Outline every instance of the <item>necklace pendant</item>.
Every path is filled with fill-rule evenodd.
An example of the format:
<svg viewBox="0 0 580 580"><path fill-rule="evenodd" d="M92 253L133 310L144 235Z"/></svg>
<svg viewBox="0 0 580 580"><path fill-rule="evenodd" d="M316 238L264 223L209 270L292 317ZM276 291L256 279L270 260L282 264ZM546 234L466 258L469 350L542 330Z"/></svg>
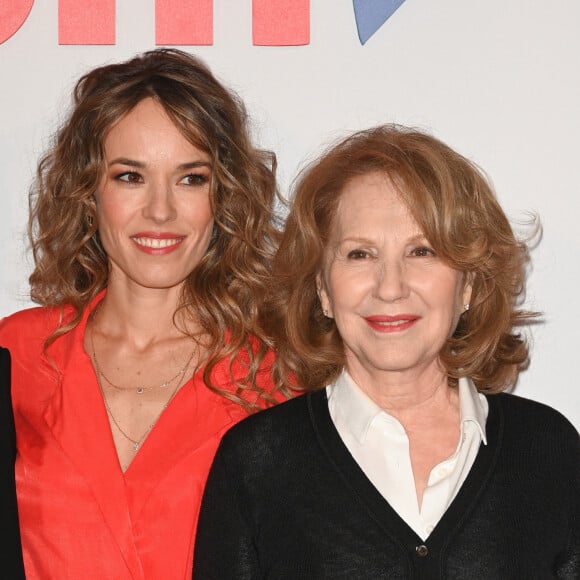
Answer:
<svg viewBox="0 0 580 580"><path fill-rule="evenodd" d="M142 386L138 386L136 390L137 394L142 394L144 392L144 388Z"/></svg>
<svg viewBox="0 0 580 580"><path fill-rule="evenodd" d="M133 444L133 448L135 452L139 449L139 442L136 442Z"/></svg>

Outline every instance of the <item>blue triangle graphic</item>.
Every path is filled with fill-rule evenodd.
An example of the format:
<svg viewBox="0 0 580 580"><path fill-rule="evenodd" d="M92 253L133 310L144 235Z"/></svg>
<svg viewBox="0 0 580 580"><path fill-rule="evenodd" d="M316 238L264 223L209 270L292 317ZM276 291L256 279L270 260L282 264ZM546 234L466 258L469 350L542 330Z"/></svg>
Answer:
<svg viewBox="0 0 580 580"><path fill-rule="evenodd" d="M369 38L373 35L402 4L405 0L353 0L356 21L360 42L364 45Z"/></svg>

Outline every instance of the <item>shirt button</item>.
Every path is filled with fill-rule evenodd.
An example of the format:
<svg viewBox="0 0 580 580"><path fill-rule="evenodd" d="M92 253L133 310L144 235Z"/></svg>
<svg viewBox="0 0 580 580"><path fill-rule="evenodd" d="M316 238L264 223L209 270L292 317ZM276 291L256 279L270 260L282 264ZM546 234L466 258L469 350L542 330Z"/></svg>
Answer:
<svg viewBox="0 0 580 580"><path fill-rule="evenodd" d="M428 525L427 527L426 525L425 531L428 535L429 534L433 531L434 527L433 525Z"/></svg>
<svg viewBox="0 0 580 580"><path fill-rule="evenodd" d="M429 551L426 545L420 545L416 547L416 554L420 557L425 557L428 555Z"/></svg>

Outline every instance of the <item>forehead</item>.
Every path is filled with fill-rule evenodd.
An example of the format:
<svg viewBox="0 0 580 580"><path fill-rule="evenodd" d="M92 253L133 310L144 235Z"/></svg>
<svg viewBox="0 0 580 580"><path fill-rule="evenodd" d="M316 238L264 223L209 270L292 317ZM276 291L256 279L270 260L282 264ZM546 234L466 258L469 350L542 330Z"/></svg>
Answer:
<svg viewBox="0 0 580 580"><path fill-rule="evenodd" d="M151 97L147 97L139 102L125 113L113 123L108 132L108 136L115 136L120 133L125 133L135 131L161 128L167 130L178 129L169 117L164 108L157 100Z"/></svg>
<svg viewBox="0 0 580 580"><path fill-rule="evenodd" d="M167 113L162 105L153 98L148 97L139 102L136 106L120 118L110 129L107 133L104 140L104 147L106 152L113 155L122 152L129 155L131 151L142 153L146 152L150 155L165 156L178 153L185 155L195 154L206 161L210 160L209 156L195 144L188 139Z"/></svg>
<svg viewBox="0 0 580 580"><path fill-rule="evenodd" d="M421 231L399 189L387 174L377 171L354 177L345 184L340 193L333 225L334 234L347 233L351 230L358 230L361 235L366 230L379 231L383 230L387 233L395 230L400 233L404 230L412 231L414 235Z"/></svg>

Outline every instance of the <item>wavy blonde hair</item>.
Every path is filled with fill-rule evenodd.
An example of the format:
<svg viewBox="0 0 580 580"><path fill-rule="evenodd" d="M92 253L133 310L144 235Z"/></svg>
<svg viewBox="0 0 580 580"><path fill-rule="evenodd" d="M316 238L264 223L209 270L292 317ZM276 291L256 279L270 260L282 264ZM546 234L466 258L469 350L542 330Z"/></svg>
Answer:
<svg viewBox="0 0 580 580"><path fill-rule="evenodd" d="M256 385L256 374L271 344L261 321L261 304L270 275L271 261L280 235L273 207L278 195L275 180L276 159L273 153L254 148L250 138L246 110L239 98L220 83L201 60L179 50L159 49L144 53L123 63L102 66L84 75L76 84L72 111L55 138L54 145L39 163L35 185L31 191L29 231L35 265L30 281L32 299L45 306L72 306L73 314L47 340L45 347L78 324L86 307L99 291L107 286L109 271L108 260L99 238L94 195L104 168L104 141L110 129L142 100L152 98L158 102L185 138L210 156L212 168L210 197L215 225L209 250L184 284L180 307L196 319L209 339L209 354L204 379L210 388L248 408L247 391L254 391L266 399L272 399ZM245 378L236 382L237 392L233 394L219 389L212 380L212 370L224 358L241 362L248 369Z"/></svg>
<svg viewBox="0 0 580 580"><path fill-rule="evenodd" d="M455 332L440 351L440 360L453 386L461 376L470 376L480 392L492 393L502 391L516 382L519 371L528 365L528 345L516 328L528 322L537 314L518 308L524 289L529 252L527 242L517 239L488 181L477 166L434 137L413 129L395 125L386 125L355 133L331 148L304 170L298 179L284 233L274 264L274 279L269 316L271 332L276 335L278 357L275 366L276 381L282 385L295 384L306 390L320 389L337 378L345 363L343 343L334 321L324 317L317 292L316 279L322 268L323 258L341 193L350 180L372 172L384 172L393 182L435 251L452 267L467 274L473 286L470 309L462 315Z"/></svg>

